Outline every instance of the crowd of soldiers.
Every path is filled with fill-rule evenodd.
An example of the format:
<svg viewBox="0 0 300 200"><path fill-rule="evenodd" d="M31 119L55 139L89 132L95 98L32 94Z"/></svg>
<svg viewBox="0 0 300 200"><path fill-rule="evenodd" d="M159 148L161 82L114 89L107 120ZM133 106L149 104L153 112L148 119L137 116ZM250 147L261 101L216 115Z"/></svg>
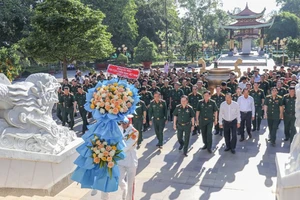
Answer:
<svg viewBox="0 0 300 200"><path fill-rule="evenodd" d="M201 74L194 68L187 72L185 68L177 69L172 67L167 74L159 69L152 69L147 73L140 70L140 77L136 80L127 80L131 83L139 90L140 101L137 105L136 112L133 117L133 126L139 131L138 148L143 140L143 132L147 131L152 124L158 140L157 147L162 149L163 145L163 133L165 125L170 121L174 121L173 127L177 132L178 141L180 145L179 149L184 149L184 154L187 156L188 141L190 137L190 132L193 136L202 133L204 145L204 149L211 153L212 137L212 129L214 125L214 135L223 135L223 129L219 126L218 119L218 111L222 102L225 102L225 94L232 94L233 101L237 101L244 91L247 91L254 100L255 108L255 114L252 120L252 127L251 131L259 131L262 119L267 119L270 133L270 140L272 144L275 144L273 131L276 131L282 119L284 122L284 127L285 141L291 140L296 132L295 123L295 85L299 82L297 77L299 70L295 65L289 68L274 66L273 70L265 70L261 71L256 66L252 69L248 68L239 79L233 71L229 75L228 80L224 80L221 84L215 87L213 95L208 91L209 83L206 79L206 73ZM71 129L73 129L74 123L74 116L78 110L83 121L82 134L87 130L88 120L91 116L84 108L86 92L89 88L93 88L100 81L113 78L113 76L100 71L100 74L89 74L84 76L78 71L70 83L68 79L64 79L59 94L59 102L57 106L57 117L61 120L63 125L68 124ZM248 130L249 137L252 134Z"/></svg>

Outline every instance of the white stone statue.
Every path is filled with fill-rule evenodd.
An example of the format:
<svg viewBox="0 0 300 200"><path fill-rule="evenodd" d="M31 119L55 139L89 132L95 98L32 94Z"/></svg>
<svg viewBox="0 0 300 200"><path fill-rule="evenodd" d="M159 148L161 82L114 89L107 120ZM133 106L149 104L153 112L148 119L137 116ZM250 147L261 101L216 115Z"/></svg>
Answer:
<svg viewBox="0 0 300 200"><path fill-rule="evenodd" d="M286 171L286 175L288 175L300 170L300 133L298 132L294 137L290 149L290 155L289 160L286 164L286 168L285 166ZM295 125L297 129L300 127L300 88L300 84L297 84L295 89L296 91L296 98L297 96L296 103L296 120Z"/></svg>
<svg viewBox="0 0 300 200"><path fill-rule="evenodd" d="M66 146L76 138L75 133L67 128L56 124L52 117L52 109L55 103L58 102L57 90L60 86L60 85L55 77L49 74L42 73L38 73L29 76L25 81L12 84L10 82L4 74L0 74L0 148L12 149L52 154L57 154L64 150Z"/></svg>

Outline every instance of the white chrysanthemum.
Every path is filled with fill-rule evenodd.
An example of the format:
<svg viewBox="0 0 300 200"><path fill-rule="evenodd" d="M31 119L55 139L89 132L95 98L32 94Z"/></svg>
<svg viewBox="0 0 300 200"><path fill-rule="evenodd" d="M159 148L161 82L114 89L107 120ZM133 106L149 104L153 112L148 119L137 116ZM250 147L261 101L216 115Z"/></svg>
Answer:
<svg viewBox="0 0 300 200"><path fill-rule="evenodd" d="M115 94L114 99L117 100L118 98L117 94L116 96Z"/></svg>
<svg viewBox="0 0 300 200"><path fill-rule="evenodd" d="M126 102L123 102L122 105L123 108L127 107L126 106Z"/></svg>
<svg viewBox="0 0 300 200"><path fill-rule="evenodd" d="M122 109L121 107L120 112L122 112L123 114L124 110L123 107Z"/></svg>
<svg viewBox="0 0 300 200"><path fill-rule="evenodd" d="M108 95L105 93L104 93L100 96L103 98L104 98Z"/></svg>
<svg viewBox="0 0 300 200"><path fill-rule="evenodd" d="M100 150L102 153L106 151L105 148L101 148Z"/></svg>
<svg viewBox="0 0 300 200"><path fill-rule="evenodd" d="M112 157L115 155L115 151L113 150L108 154Z"/></svg>
<svg viewBox="0 0 300 200"><path fill-rule="evenodd" d="M110 106L110 102L106 102L105 105L106 106Z"/></svg>
<svg viewBox="0 0 300 200"><path fill-rule="evenodd" d="M99 153L98 156L98 158L102 158L104 156L103 153Z"/></svg>
<svg viewBox="0 0 300 200"><path fill-rule="evenodd" d="M110 114L114 112L113 111L111 108L109 111Z"/></svg>
<svg viewBox="0 0 300 200"><path fill-rule="evenodd" d="M113 108L115 108L115 105L113 104L109 105Z"/></svg>
<svg viewBox="0 0 300 200"><path fill-rule="evenodd" d="M96 150L95 153L98 154L100 153L100 150Z"/></svg>
<svg viewBox="0 0 300 200"><path fill-rule="evenodd" d="M99 101L96 105L98 106L96 107L100 107L100 103L101 104Z"/></svg>
<svg viewBox="0 0 300 200"><path fill-rule="evenodd" d="M104 141L103 144L103 145L107 145L108 143Z"/></svg>
<svg viewBox="0 0 300 200"><path fill-rule="evenodd" d="M105 113L105 109L101 108L100 111L101 114L104 114Z"/></svg>

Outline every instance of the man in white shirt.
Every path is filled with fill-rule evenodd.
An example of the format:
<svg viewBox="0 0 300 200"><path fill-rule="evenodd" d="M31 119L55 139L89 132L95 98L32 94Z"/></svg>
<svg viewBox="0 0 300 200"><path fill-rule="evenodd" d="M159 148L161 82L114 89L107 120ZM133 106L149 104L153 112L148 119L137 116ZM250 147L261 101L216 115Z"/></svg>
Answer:
<svg viewBox="0 0 300 200"><path fill-rule="evenodd" d="M241 142L245 140L244 130L246 124L246 129L250 140L251 137L252 139L251 128L251 121L254 120L255 110L255 106L253 97L249 96L249 90L248 88L244 88L243 91L243 95L239 97L237 102L239 105L241 116L241 125L239 131L239 132L241 136L240 140Z"/></svg>
<svg viewBox="0 0 300 200"><path fill-rule="evenodd" d="M231 150L232 153L235 154L235 151L237 139L237 128L239 128L241 119L240 118L240 113L239 104L236 102L232 101L232 94L227 92L226 97L226 101L223 102L220 107L219 116L219 122L220 128L224 128L224 134L225 142L226 146L225 151L227 151Z"/></svg>
<svg viewBox="0 0 300 200"><path fill-rule="evenodd" d="M128 119L125 119L121 124L120 128L123 134L123 141L124 139L126 146L122 149L126 156L125 159L118 161L119 171L120 171L119 182L119 187L121 188L122 192L122 200L133 200L134 198L135 182L136 170L138 165L138 161L136 148L138 139L138 132L133 126ZM101 199L104 200L109 200L109 193L107 193L101 192ZM97 191L93 190L91 194L92 196L96 195ZM126 177L126 182L125 180Z"/></svg>
<svg viewBox="0 0 300 200"><path fill-rule="evenodd" d="M239 86L242 90L247 87L246 86L247 79L244 75L242 78L241 76L241 81L238 85L238 88Z"/></svg>

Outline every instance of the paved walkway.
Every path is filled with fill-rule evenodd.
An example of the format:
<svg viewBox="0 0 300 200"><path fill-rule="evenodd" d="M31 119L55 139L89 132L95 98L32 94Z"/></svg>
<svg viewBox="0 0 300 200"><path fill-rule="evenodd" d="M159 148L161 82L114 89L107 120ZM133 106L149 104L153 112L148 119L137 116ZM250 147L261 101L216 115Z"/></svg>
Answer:
<svg viewBox="0 0 300 200"><path fill-rule="evenodd" d="M246 199L271 200L275 200L276 174L275 156L276 152L282 152L287 153L289 150L289 142L282 142L283 134L283 123L281 123L278 133L276 148L267 144L268 130L266 127L266 120L263 120L262 127L260 132L254 132L252 139L242 142L238 142L235 156L229 152L224 152L224 138L220 136L213 136L213 146L215 149L213 154L208 154L207 150L199 150L203 145L201 136L191 136L189 157L184 157L178 149L178 145L176 135L171 128L173 124L169 123L166 127L164 135L165 143L162 151L158 150L155 146L157 142L153 129L144 132L144 140L138 152L139 162L136 179L136 200L220 200L224 199L237 200ZM90 196L90 191L86 190L86 194L81 200L100 200L100 194L93 197ZM116 200L121 200L120 191L111 195L111 199ZM75 130L81 130L79 122Z"/></svg>

